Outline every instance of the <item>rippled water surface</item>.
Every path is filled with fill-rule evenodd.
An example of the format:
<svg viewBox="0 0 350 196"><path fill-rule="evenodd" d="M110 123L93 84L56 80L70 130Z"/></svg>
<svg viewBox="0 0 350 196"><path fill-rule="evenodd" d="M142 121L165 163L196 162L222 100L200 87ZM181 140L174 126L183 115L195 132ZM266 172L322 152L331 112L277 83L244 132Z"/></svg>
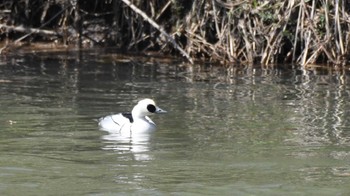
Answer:
<svg viewBox="0 0 350 196"><path fill-rule="evenodd" d="M179 63L170 63L155 59L124 57L88 53L81 56L74 54L36 54L0 57L0 195L215 195L350 195L350 130L349 77L347 72L289 70L285 69L239 68L220 68L209 65L198 64L192 66ZM138 100L147 97L154 98L159 106L169 111L166 115L151 116L158 126L157 132L137 137L126 137L116 134L109 134L99 130L95 119L116 112L129 111Z"/></svg>

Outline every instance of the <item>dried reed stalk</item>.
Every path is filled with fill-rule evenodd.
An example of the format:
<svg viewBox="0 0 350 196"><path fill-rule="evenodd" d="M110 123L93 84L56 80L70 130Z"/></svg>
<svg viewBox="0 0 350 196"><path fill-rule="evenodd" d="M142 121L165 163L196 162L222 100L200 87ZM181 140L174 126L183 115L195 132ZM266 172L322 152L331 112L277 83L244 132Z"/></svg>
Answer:
<svg viewBox="0 0 350 196"><path fill-rule="evenodd" d="M350 43L350 2L342 0L293 0L289 1L227 0L195 0L191 1L179 0L157 0L141 1L121 0L97 1L93 4L84 4L84 1L75 1L81 4L74 7L71 1L44 1L34 0L30 1L22 0L17 1L3 0L7 3L0 4L0 17L5 21L0 28L8 30L0 32L4 36L10 37L12 31L20 32L20 27L39 30L32 33L26 33L21 40L26 38L37 32L60 32L58 36L65 44L77 37L77 31L68 31L74 24L74 17L80 16L84 21L81 34L83 38L93 40L93 36L86 31L86 23L96 20L106 20L96 29L102 29L96 33L104 34L107 45L113 45L130 50L156 50L166 53L179 53L191 62L193 58L202 58L206 60L227 64L234 63L253 64L257 63L265 65L280 63L295 63L305 66L317 63L328 63L337 65L348 64L350 59L349 47ZM44 24L55 21L49 9L54 6L61 8L56 13L55 18L60 18L57 23L51 26L58 29L42 29ZM38 13L38 20L39 26L23 23L21 16L33 19L32 13ZM32 6L42 2L42 7ZM164 44L169 41L172 45ZM15 41L19 37L13 36Z"/></svg>

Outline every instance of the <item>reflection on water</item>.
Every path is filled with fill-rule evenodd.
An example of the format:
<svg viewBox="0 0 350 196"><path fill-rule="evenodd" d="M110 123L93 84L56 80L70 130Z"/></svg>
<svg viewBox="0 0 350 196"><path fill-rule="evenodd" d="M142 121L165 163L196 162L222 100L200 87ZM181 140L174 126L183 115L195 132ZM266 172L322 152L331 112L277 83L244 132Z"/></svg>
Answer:
<svg viewBox="0 0 350 196"><path fill-rule="evenodd" d="M115 57L97 52L82 55L70 54L10 56L0 58L0 154L0 191L3 195L40 194L49 192L53 194L98 195L113 194L150 194L154 195L171 194L281 195L289 194L296 195L308 194L349 195L350 172L349 89L349 74L347 70L335 71L323 69L308 70L258 67L217 67L209 64L193 65L166 62L155 59L142 60L132 57ZM111 134L99 130L95 119L116 112L129 111L138 99L149 96L171 111L165 117L152 116L159 129L153 134L137 135Z"/></svg>
<svg viewBox="0 0 350 196"><path fill-rule="evenodd" d="M135 160L142 161L151 160L152 156L148 154L149 148L150 136L151 138L152 133L134 134L130 134L123 132L119 132L121 133L110 133L101 137L104 143L104 147L101 148L104 150L112 150L118 153L126 153L124 152L130 153L130 151L133 155Z"/></svg>
<svg viewBox="0 0 350 196"><path fill-rule="evenodd" d="M297 115L293 120L298 122L301 124L295 134L298 136L294 140L301 145L320 145L324 144L349 145L349 132L348 134L349 121L347 113L349 105L346 100L349 98L349 91L347 88L345 81L346 76L338 73L325 75L314 75L311 73L307 73L307 75L302 75L298 77L296 83L297 85L289 87L288 91L293 93L296 97L292 99L294 111Z"/></svg>

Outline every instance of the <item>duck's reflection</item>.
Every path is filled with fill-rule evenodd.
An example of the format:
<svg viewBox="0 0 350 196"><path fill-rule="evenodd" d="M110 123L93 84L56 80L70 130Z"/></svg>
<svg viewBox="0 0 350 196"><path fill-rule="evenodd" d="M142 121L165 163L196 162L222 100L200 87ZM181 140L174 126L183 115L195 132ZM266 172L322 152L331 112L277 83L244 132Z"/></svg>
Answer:
<svg viewBox="0 0 350 196"><path fill-rule="evenodd" d="M140 161L151 160L153 159L149 152L150 148L150 140L152 136L152 133L132 134L132 132L127 133L123 132L111 133L108 132L108 134L101 137L105 145L102 149L105 150L112 150L118 153L124 154L125 153L132 153L134 159Z"/></svg>

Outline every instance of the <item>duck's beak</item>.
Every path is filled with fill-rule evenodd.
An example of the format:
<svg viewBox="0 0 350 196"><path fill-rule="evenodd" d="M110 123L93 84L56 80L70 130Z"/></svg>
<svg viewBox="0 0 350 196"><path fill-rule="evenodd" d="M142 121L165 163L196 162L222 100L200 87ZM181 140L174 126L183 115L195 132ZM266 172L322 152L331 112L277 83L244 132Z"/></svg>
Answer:
<svg viewBox="0 0 350 196"><path fill-rule="evenodd" d="M162 109L158 107L156 107L156 109L155 113L158 114L162 114L167 113L167 111Z"/></svg>

